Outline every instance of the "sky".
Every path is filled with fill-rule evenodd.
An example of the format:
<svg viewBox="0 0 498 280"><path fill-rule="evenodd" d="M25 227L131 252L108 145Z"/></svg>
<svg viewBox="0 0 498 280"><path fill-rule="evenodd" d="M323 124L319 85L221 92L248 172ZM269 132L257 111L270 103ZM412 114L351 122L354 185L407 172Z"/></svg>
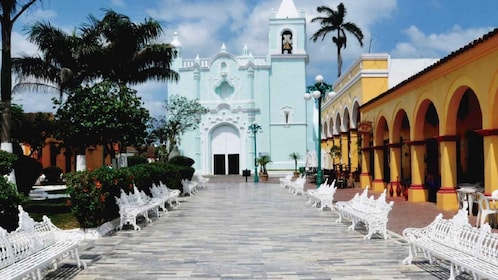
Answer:
<svg viewBox="0 0 498 280"><path fill-rule="evenodd" d="M79 27L88 22L89 14L101 19L106 8L128 16L135 22L142 22L149 17L161 22L165 33L159 42L168 43L172 41L174 32L178 32L183 51L183 58L194 58L197 54L202 58L210 57L218 53L222 44L226 45L227 51L240 56L245 43L254 56L266 55L268 51L269 16L272 9L277 10L282 0L101 0L75 1L71 0L43 0L33 6L16 21L12 36L12 56L37 53L36 47L27 40L26 30L36 21L50 22L54 26L70 32L77 31ZM325 1L293 0L297 10L304 9L306 16L306 27L308 39L319 29L318 23L311 23L311 19L318 16L316 8L323 5L336 10L339 3L343 2L347 11L345 20L356 24L365 34L362 47L353 35L348 36L347 48L342 51L343 61L343 73L363 53L387 53L393 58L442 58L496 28L498 19L496 12L498 8L498 0L480 0L470 3L466 0L329 0ZM313 84L315 75L321 74L327 83L333 84L337 76L337 65L336 50L330 35L322 41L308 41L307 46L309 61L306 78L308 85ZM160 116L165 114L163 104L167 97L166 82L148 82L134 87L152 116ZM54 112L50 94L34 92L21 92L13 95L13 103L22 105L25 112Z"/></svg>

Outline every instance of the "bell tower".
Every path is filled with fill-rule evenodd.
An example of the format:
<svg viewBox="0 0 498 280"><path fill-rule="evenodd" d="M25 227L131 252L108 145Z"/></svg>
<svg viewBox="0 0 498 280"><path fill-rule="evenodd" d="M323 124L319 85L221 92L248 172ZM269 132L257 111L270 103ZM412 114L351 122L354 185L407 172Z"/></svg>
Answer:
<svg viewBox="0 0 498 280"><path fill-rule="evenodd" d="M304 9L298 10L292 0L282 0L278 11L272 10L270 14L269 25L269 55L271 67L269 99L269 108L270 128L272 137L271 142L271 150L272 158L286 159L291 152L296 152L303 156L306 155L306 151L308 143L314 143L307 138L312 138L312 130L307 129L312 127L312 107L302 99L306 89L306 67L309 59L306 48L307 37L306 32L306 21Z"/></svg>

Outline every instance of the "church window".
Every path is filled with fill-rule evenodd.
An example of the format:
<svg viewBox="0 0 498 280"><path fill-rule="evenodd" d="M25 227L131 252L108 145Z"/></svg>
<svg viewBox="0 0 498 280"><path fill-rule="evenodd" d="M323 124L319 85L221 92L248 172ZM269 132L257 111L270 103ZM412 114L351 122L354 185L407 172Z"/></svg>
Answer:
<svg viewBox="0 0 498 280"><path fill-rule="evenodd" d="M293 36L292 32L288 31L284 31L282 34L282 54L292 54L293 46Z"/></svg>
<svg viewBox="0 0 498 280"><path fill-rule="evenodd" d="M292 119L291 120L293 112L293 111L292 107L288 106L285 106L281 108L281 114L283 117L283 121L284 125L289 125L291 123Z"/></svg>

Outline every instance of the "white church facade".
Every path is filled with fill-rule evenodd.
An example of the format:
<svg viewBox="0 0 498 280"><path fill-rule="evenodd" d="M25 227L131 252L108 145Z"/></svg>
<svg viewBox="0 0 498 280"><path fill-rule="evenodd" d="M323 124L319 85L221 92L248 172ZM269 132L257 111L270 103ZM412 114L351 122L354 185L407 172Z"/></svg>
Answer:
<svg viewBox="0 0 498 280"><path fill-rule="evenodd" d="M267 56L253 56L246 44L239 54L230 53L223 44L218 52L209 58L184 58L181 43L176 33L172 43L180 53L171 67L180 74L180 81L168 84L168 95L180 95L190 99L196 99L210 111L203 116L199 128L183 135L179 149L181 154L194 159L196 172L203 174L242 174L242 170L247 169L254 171L255 158L268 154L273 161L266 167L270 170L294 170L294 161L288 156L294 152L299 153L302 157L297 166L303 166L307 151L316 149L316 140L313 134L313 102L305 102L303 96L306 89L306 66L308 62L306 47L307 40L305 15L303 10L297 10L292 0L283 0L278 10L270 12L269 23L269 43ZM256 135L256 153L255 155L254 134L248 129L253 122L262 127Z"/></svg>

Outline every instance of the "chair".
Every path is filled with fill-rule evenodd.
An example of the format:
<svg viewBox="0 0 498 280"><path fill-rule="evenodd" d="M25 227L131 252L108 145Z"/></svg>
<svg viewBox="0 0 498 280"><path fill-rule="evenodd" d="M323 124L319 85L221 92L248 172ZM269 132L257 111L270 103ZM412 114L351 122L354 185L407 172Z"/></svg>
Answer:
<svg viewBox="0 0 498 280"><path fill-rule="evenodd" d="M493 220L496 220L495 219L494 215L498 214L498 209L494 209L490 207L490 202L487 198L483 193L477 192L475 195L477 199L477 203L479 208L479 210L476 221L476 227L483 225L488 215L493 215Z"/></svg>
<svg viewBox="0 0 498 280"><path fill-rule="evenodd" d="M468 205L467 197L467 193L466 193L460 190L462 189L457 189L456 192L459 205L459 209L464 209L466 203Z"/></svg>

